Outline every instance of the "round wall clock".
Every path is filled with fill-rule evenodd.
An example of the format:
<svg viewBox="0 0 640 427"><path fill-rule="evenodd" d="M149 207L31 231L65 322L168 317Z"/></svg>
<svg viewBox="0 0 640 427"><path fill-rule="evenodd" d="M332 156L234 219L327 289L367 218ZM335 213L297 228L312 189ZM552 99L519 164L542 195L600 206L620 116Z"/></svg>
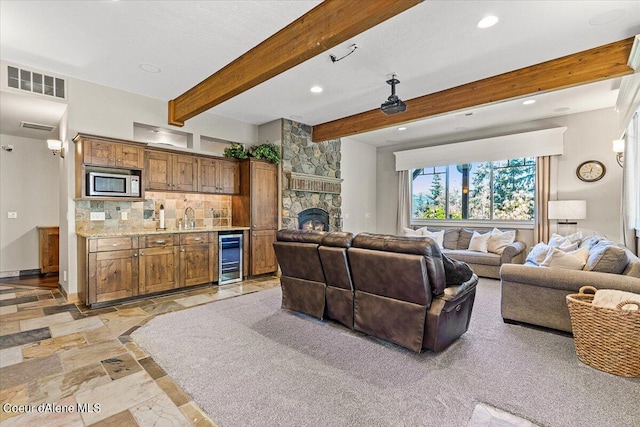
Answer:
<svg viewBox="0 0 640 427"><path fill-rule="evenodd" d="M587 182L594 182L599 180L604 177L606 173L606 169L605 165L601 162L596 160L590 160L582 163L577 167L576 172L577 177L581 180Z"/></svg>

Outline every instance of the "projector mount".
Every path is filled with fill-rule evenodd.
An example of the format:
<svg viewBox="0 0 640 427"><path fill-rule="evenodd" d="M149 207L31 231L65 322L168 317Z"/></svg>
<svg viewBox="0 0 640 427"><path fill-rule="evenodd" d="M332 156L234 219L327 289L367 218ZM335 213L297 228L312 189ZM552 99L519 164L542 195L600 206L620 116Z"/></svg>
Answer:
<svg viewBox="0 0 640 427"><path fill-rule="evenodd" d="M391 85L391 95L389 96L387 101L382 104L380 109L384 113L388 115L406 111L407 108L405 103L396 95L395 86L401 82L396 77L394 73L391 79L390 79L385 82Z"/></svg>

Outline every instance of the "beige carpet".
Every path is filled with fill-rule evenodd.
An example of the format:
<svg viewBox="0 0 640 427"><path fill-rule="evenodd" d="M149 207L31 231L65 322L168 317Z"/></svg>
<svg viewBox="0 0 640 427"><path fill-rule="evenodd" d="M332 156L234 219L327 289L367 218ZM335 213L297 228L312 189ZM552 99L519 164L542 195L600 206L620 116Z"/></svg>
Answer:
<svg viewBox="0 0 640 427"><path fill-rule="evenodd" d="M640 381L618 377L592 369L577 360L571 338L533 329L502 323L499 312L499 281L481 279L469 331L445 352L416 354L402 348L352 332L332 322L323 322L280 309L280 289L260 292L160 316L136 331L132 337L221 426L466 426L477 404L483 403L543 426L572 427L637 427L640 416L638 401Z"/></svg>

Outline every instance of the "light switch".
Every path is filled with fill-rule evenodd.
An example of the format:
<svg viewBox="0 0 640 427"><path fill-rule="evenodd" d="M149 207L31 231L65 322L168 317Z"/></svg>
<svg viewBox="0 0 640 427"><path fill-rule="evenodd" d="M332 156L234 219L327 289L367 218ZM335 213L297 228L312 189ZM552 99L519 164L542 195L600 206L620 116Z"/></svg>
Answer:
<svg viewBox="0 0 640 427"><path fill-rule="evenodd" d="M8 219L17 219L17 212L10 212L12 211L8 212Z"/></svg>
<svg viewBox="0 0 640 427"><path fill-rule="evenodd" d="M128 212L124 211L122 211L121 214L121 220L128 220Z"/></svg>
<svg viewBox="0 0 640 427"><path fill-rule="evenodd" d="M93 221L104 221L106 217L104 212L91 212L90 216L90 220Z"/></svg>

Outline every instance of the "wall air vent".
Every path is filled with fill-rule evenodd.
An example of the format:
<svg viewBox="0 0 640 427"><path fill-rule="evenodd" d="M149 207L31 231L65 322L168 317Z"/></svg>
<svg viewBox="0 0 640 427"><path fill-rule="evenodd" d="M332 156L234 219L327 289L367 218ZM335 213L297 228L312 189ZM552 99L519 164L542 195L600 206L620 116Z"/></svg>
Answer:
<svg viewBox="0 0 640 427"><path fill-rule="evenodd" d="M66 99L66 83L65 79L56 77L33 71L23 69L9 65L7 68L7 87L17 89L33 93L61 99Z"/></svg>
<svg viewBox="0 0 640 427"><path fill-rule="evenodd" d="M50 132L56 129L56 126L47 125L28 122L23 121L20 123L20 127L23 128L28 129L39 130L43 131Z"/></svg>

